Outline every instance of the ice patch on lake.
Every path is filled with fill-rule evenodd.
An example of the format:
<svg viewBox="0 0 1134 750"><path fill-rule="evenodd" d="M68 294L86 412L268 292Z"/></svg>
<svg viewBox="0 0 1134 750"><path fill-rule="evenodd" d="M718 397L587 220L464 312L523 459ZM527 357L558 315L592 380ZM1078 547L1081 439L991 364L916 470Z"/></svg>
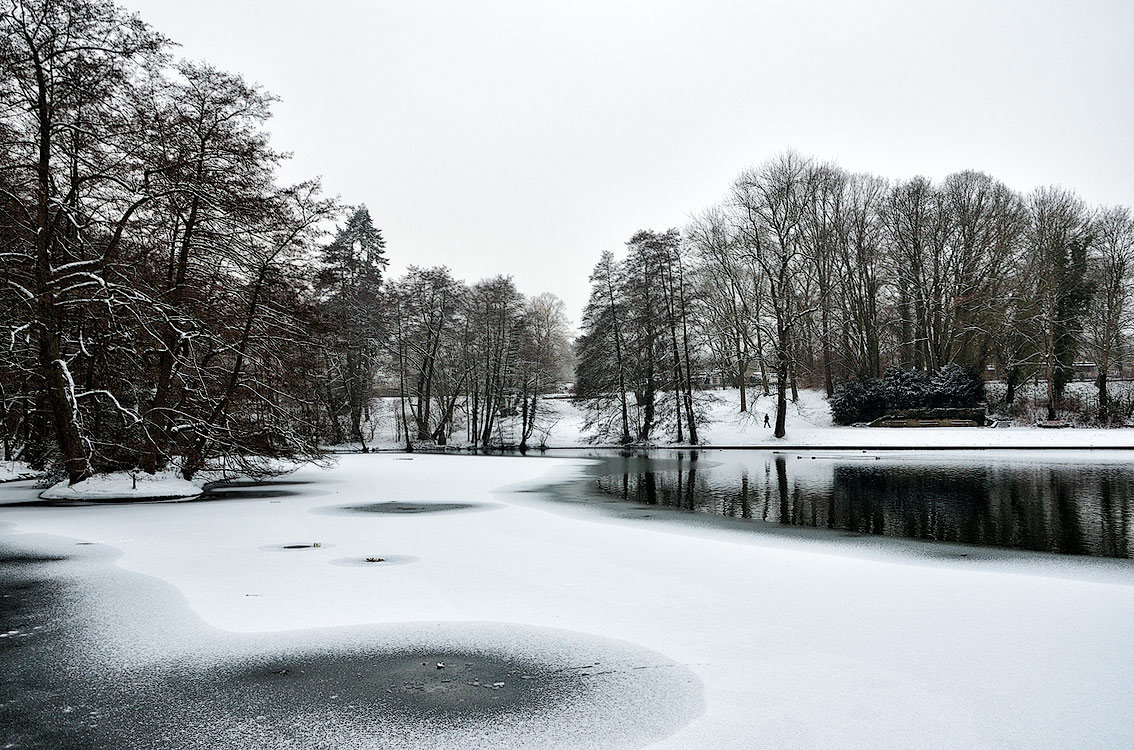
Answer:
<svg viewBox="0 0 1134 750"><path fill-rule="evenodd" d="M172 588L148 577L107 568L114 552L104 547L89 548L60 565L58 552L74 544L61 538L0 535L0 589L9 605L0 616L3 632L21 640L19 650L6 650L0 718L18 744L48 747L168 747L237 750L253 747L458 748L473 746L521 748L639 747L666 737L694 718L703 708L701 683L690 670L667 656L624 641L562 629L501 622L414 622L261 634L233 634L209 628L192 615ZM66 696L63 711L54 696Z"/></svg>
<svg viewBox="0 0 1134 750"><path fill-rule="evenodd" d="M500 509L501 505L493 503L430 502L426 503L396 502L377 502L357 505L329 506L314 509L312 513L329 514L344 514L348 515L361 514L393 515L395 516L476 511Z"/></svg>

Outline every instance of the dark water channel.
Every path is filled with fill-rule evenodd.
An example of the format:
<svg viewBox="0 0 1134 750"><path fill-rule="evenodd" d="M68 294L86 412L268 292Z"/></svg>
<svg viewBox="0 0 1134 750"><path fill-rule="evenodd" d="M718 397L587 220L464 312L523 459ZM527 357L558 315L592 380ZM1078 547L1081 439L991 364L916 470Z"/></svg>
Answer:
<svg viewBox="0 0 1134 750"><path fill-rule="evenodd" d="M1131 558L1134 512L1134 464L1121 454L1049 457L1037 452L941 455L784 454L760 451L658 451L647 455L609 456L595 470L600 490L636 504L665 507L776 524L834 530L849 533L1116 558Z"/></svg>

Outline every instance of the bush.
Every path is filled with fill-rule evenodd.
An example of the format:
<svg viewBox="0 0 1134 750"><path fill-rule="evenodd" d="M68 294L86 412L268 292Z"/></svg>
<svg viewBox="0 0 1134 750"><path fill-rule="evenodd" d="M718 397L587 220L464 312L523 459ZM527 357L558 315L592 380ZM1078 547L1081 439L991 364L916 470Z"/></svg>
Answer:
<svg viewBox="0 0 1134 750"><path fill-rule="evenodd" d="M895 367L888 368L882 379L849 382L840 388L829 400L833 418L837 424L844 425L871 421L898 410L941 408L975 408L985 401L985 383L975 367L951 364L931 375Z"/></svg>
<svg viewBox="0 0 1134 750"><path fill-rule="evenodd" d="M930 400L931 380L927 374L898 367L889 367L883 375L882 382L887 408L894 409L906 409L926 406Z"/></svg>
<svg viewBox="0 0 1134 750"><path fill-rule="evenodd" d="M873 420L884 415L887 408L887 402L882 381L876 380L853 381L845 385L832 396L829 401L834 421L838 424L844 425Z"/></svg>
<svg viewBox="0 0 1134 750"><path fill-rule="evenodd" d="M985 383L976 367L950 364L940 369L929 381L928 395L929 403L924 405L947 408L966 408L975 406L985 401Z"/></svg>

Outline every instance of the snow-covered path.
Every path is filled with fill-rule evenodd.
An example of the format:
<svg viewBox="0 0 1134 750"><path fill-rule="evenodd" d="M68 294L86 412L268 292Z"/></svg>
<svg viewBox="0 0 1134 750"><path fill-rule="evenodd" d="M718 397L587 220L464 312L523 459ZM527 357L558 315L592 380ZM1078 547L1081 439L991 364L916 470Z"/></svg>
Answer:
<svg viewBox="0 0 1134 750"><path fill-rule="evenodd" d="M590 505L559 503L537 486L581 474L581 460L509 457L349 455L331 469L306 468L289 478L288 495L208 502L62 508L0 507L0 520L15 524L15 531L59 535L106 544L125 552L118 565L171 583L208 626L246 634L392 622L494 622L557 628L631 642L688 668L702 683L703 703L685 725L654 746L667 748L1134 747L1134 721L1128 708L1134 677L1134 572L1118 562L1102 571L1073 559L1038 570L1008 560L935 562L902 553L900 546L866 556L830 543L804 543L679 519L617 519ZM0 486L0 504L33 496L25 483ZM427 512L432 503L473 504L472 508ZM387 502L403 503L357 513L340 508ZM318 548L281 550L278 545L317 543ZM358 564L368 556L405 564ZM665 665L657 665L656 679L665 681Z"/></svg>

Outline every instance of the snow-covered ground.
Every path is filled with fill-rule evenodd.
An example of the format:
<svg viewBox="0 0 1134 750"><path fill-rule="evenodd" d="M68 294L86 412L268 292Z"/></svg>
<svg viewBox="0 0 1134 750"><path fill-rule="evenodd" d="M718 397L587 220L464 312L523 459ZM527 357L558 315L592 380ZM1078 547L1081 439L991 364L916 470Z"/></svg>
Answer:
<svg viewBox="0 0 1134 750"><path fill-rule="evenodd" d="M34 476L38 473L34 471L24 463L19 461L0 461L0 483L5 482L29 478Z"/></svg>
<svg viewBox="0 0 1134 750"><path fill-rule="evenodd" d="M100 474L70 486L66 480L55 484L41 493L42 498L52 500L135 500L191 497L201 494L202 490L200 486L184 479L172 472L164 472L152 475L141 472L131 473L118 472L110 474Z"/></svg>
<svg viewBox="0 0 1134 750"><path fill-rule="evenodd" d="M833 424L824 393L813 390L801 390L798 402L788 404L785 438L773 438L772 429L762 426L766 414L774 424L775 396L761 396L755 389L748 392L748 412L739 411L739 390L704 391L710 400L708 408L708 423L701 428L701 442L715 447L851 447L874 448L901 447L1002 448L1057 447L1086 448L1134 448L1134 428L1087 428L1051 429L1023 423L1007 428L855 428ZM534 447L543 442L550 448L580 447L593 444L585 427L585 415L577 403L570 399L546 399L541 402L540 429L530 442ZM370 448L397 449L402 447L395 438L394 401L378 400L373 411L373 420L368 429ZM654 440L658 445L672 445L672 437L659 433ZM517 428L505 426L504 434L514 434ZM454 436L453 445L460 445L462 435ZM351 449L359 447L349 443L341 448Z"/></svg>
<svg viewBox="0 0 1134 750"><path fill-rule="evenodd" d="M0 486L0 520L14 525L0 540L45 533L121 549L118 566L171 584L205 626L227 634L318 634L323 640L349 636L312 628L403 623L402 639L440 624L475 635L488 623L526 633L554 627L561 642L598 637L655 655L655 662L617 661L608 675L593 674L593 685L635 674L640 690L690 672L700 687L663 692L657 702L637 701L627 713L605 713L619 697L588 692L596 716L617 716L608 736L544 735L540 746L648 746L662 748L872 748L949 747L1012 748L1122 748L1134 746L1129 697L1134 685L1134 565L1056 557L1037 567L1029 556L944 561L906 552L902 543L865 550L840 537L794 538L680 516L630 518L608 513L601 504L563 502L544 486L581 477L587 463L580 459L375 454L341 456L337 468L302 468L276 498L251 495L215 502L72 507L3 506L36 498L30 482ZM501 725L476 738L484 746L536 745L541 718L534 714L521 727ZM664 728L664 736L634 735L633 723ZM103 609L146 612L135 601ZM365 565L366 557L389 558L399 564Z"/></svg>

